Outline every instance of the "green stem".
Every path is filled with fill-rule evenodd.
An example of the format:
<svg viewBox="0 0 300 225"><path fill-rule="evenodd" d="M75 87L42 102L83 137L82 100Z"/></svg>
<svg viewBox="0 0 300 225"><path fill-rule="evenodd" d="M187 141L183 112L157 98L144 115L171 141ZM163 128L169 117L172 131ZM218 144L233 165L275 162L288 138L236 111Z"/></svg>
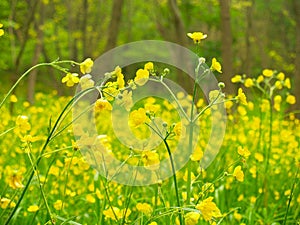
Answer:
<svg viewBox="0 0 300 225"><path fill-rule="evenodd" d="M269 107L270 112L269 127L269 143L267 151L266 158L265 174L269 173L268 172L269 166L269 160L272 149L272 144L273 126L273 122L272 124L273 118L273 112L271 99L269 99ZM268 183L267 178L269 176L265 176L264 181L264 204L266 208L268 204L268 198L267 181Z"/></svg>
<svg viewBox="0 0 300 225"><path fill-rule="evenodd" d="M299 169L300 167L298 166L294 181L292 186L291 193L290 193L287 207L286 211L283 225L287 224L286 223L289 210L293 195L293 193L298 182L297 183L298 172L299 174Z"/></svg>
<svg viewBox="0 0 300 225"><path fill-rule="evenodd" d="M41 181L40 180L39 172L36 170L36 166L33 161L30 153L31 149L30 145L29 144L28 142L27 144L27 148L28 146L29 150L27 154L31 165L34 173L35 173L39 184L39 186L42 196L44 202L49 216L50 218L51 224L55 225L54 224L54 221L52 217L52 214L47 201L42 185Z"/></svg>
<svg viewBox="0 0 300 225"><path fill-rule="evenodd" d="M177 204L177 206L180 210L181 206L179 196L179 192L177 182L176 172L173 158L172 153L170 149L166 139L163 139L163 141L167 149L171 164L173 176L174 183L176 196ZM181 210L179 213L179 217L180 225L184 224L183 223L183 219L181 214Z"/></svg>
<svg viewBox="0 0 300 225"><path fill-rule="evenodd" d="M187 197L186 201L188 205L190 203L191 193L191 170L192 170L190 161L188 161L187 172ZM190 122L189 127L189 142L188 151L191 152L193 148L193 136L194 122ZM190 117L189 121L193 121L194 109L194 102L196 97L197 87L197 83L195 82L194 84L192 101Z"/></svg>

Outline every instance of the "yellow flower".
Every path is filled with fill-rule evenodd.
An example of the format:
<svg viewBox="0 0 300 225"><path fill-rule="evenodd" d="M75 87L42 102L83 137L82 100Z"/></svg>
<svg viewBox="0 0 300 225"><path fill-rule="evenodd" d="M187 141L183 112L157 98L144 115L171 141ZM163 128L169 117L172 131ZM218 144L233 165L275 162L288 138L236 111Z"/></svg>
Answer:
<svg viewBox="0 0 300 225"><path fill-rule="evenodd" d="M108 209L103 211L103 215L104 214L106 219L111 219L116 221L123 218L124 214L125 214L125 210L121 210L117 207L111 207ZM131 214L131 210L127 208L125 218L126 218Z"/></svg>
<svg viewBox="0 0 300 225"><path fill-rule="evenodd" d="M196 148L190 157L191 160L194 161L200 161L203 157L203 152L199 146L198 147L198 144Z"/></svg>
<svg viewBox="0 0 300 225"><path fill-rule="evenodd" d="M274 108L276 111L280 111L280 109L282 98L280 95L276 95L274 98Z"/></svg>
<svg viewBox="0 0 300 225"><path fill-rule="evenodd" d="M235 211L233 215L236 220L240 221L242 219L242 215L236 211Z"/></svg>
<svg viewBox="0 0 300 225"><path fill-rule="evenodd" d="M152 222L147 225L159 225L155 222Z"/></svg>
<svg viewBox="0 0 300 225"><path fill-rule="evenodd" d="M0 208L5 209L9 207L10 208L14 208L16 205L16 203L11 200L7 198L0 198Z"/></svg>
<svg viewBox="0 0 300 225"><path fill-rule="evenodd" d="M67 73L65 77L63 77L61 81L63 82L61 83L66 83L66 86L71 87L75 85L73 84L79 83L80 78L79 80L78 75L77 73Z"/></svg>
<svg viewBox="0 0 300 225"><path fill-rule="evenodd" d="M263 162L264 158L262 154L257 152L254 154L255 159L259 162Z"/></svg>
<svg viewBox="0 0 300 225"><path fill-rule="evenodd" d="M208 192L213 193L215 189L214 186L214 184L212 183L205 183L202 187L202 192Z"/></svg>
<svg viewBox="0 0 300 225"><path fill-rule="evenodd" d="M238 154L245 158L247 158L251 155L250 151L245 147L244 149L242 146L239 146L238 149Z"/></svg>
<svg viewBox="0 0 300 225"><path fill-rule="evenodd" d="M144 70L152 71L154 68L154 66L152 62L149 62L144 65Z"/></svg>
<svg viewBox="0 0 300 225"><path fill-rule="evenodd" d="M187 33L187 36L191 38L194 42L194 43L199 44L201 41L202 40L206 38L207 38L207 34L203 34L202 32L195 32L191 33Z"/></svg>
<svg viewBox="0 0 300 225"><path fill-rule="evenodd" d="M116 103L122 106L128 111L130 111L130 110L133 105L132 95L132 91L124 90L120 95L119 93Z"/></svg>
<svg viewBox="0 0 300 225"><path fill-rule="evenodd" d="M264 69L263 71L263 75L266 77L271 77L273 74L273 70L268 69Z"/></svg>
<svg viewBox="0 0 300 225"><path fill-rule="evenodd" d="M212 203L213 197L208 197L208 198L204 200L198 204L194 207L200 211L202 216L205 221L211 221L213 217L216 218L216 217L220 217L222 216L220 211L219 209L213 201Z"/></svg>
<svg viewBox="0 0 300 225"><path fill-rule="evenodd" d="M19 115L16 120L17 130L18 131L25 133L31 129L31 126L29 122L28 121L28 117L23 115Z"/></svg>
<svg viewBox="0 0 300 225"><path fill-rule="evenodd" d="M92 76L89 74L85 74L87 75L82 76L79 81L79 83L81 87L82 91L83 90L93 87L95 82L92 80Z"/></svg>
<svg viewBox="0 0 300 225"><path fill-rule="evenodd" d="M245 105L249 104L247 102L246 96L243 91L242 88L239 88L238 91L238 96L237 97L238 101Z"/></svg>
<svg viewBox="0 0 300 225"><path fill-rule="evenodd" d="M252 87L254 84L253 80L251 78L247 78L245 81L244 85L246 86L244 87L250 88L248 87Z"/></svg>
<svg viewBox="0 0 300 225"><path fill-rule="evenodd" d="M235 76L231 78L231 82L234 83L238 83L242 81L242 76L240 75L235 75Z"/></svg>
<svg viewBox="0 0 300 225"><path fill-rule="evenodd" d="M139 211L147 215L150 215L151 214L153 210L150 204L146 203L137 203L136 207L138 211Z"/></svg>
<svg viewBox="0 0 300 225"><path fill-rule="evenodd" d="M140 108L137 110L135 110L130 113L129 118L129 125L132 127L137 127L149 121L149 119L146 114L146 112L144 108Z"/></svg>
<svg viewBox="0 0 300 225"><path fill-rule="evenodd" d="M10 101L14 103L18 101L17 96L16 98L16 94L15 96L14 94L10 96Z"/></svg>
<svg viewBox="0 0 300 225"><path fill-rule="evenodd" d="M146 167L151 170L157 170L159 167L160 160L159 157L158 153L157 153L153 151L144 151L142 155L143 162Z"/></svg>
<svg viewBox="0 0 300 225"><path fill-rule="evenodd" d="M111 105L107 100L100 98L101 99L97 99L97 101L95 103L95 110L96 112L100 112L106 110L112 111L110 110L112 110L112 106Z"/></svg>
<svg viewBox="0 0 300 225"><path fill-rule="evenodd" d="M149 78L149 71L144 69L139 69L136 73L136 77L134 78L134 82L140 86L144 85L148 80Z"/></svg>
<svg viewBox="0 0 300 225"><path fill-rule="evenodd" d="M261 75L260 74L256 80L257 83L260 83L264 81L264 77Z"/></svg>
<svg viewBox="0 0 300 225"><path fill-rule="evenodd" d="M221 64L215 59L217 58L213 58L212 60L212 64L210 68L212 71L216 71L220 73L222 73L221 68L222 70Z"/></svg>
<svg viewBox="0 0 300 225"><path fill-rule="evenodd" d="M286 101L287 103L292 105L296 103L296 97L293 95L289 94L286 99Z"/></svg>
<svg viewBox="0 0 300 225"><path fill-rule="evenodd" d="M53 205L53 207L57 210L61 210L62 208L63 203L62 200L56 200Z"/></svg>
<svg viewBox="0 0 300 225"><path fill-rule="evenodd" d="M95 197L91 194L87 194L86 197L87 202L91 203L95 203L96 201Z"/></svg>
<svg viewBox="0 0 300 225"><path fill-rule="evenodd" d="M244 174L241 168L241 166L237 166L234 170L233 175L235 179L241 182L245 181L244 180Z"/></svg>
<svg viewBox="0 0 300 225"><path fill-rule="evenodd" d="M39 206L35 205L32 205L28 207L27 210L29 212L35 212L39 210Z"/></svg>
<svg viewBox="0 0 300 225"><path fill-rule="evenodd" d="M276 78L281 81L283 81L285 78L285 74L281 72L277 74Z"/></svg>
<svg viewBox="0 0 300 225"><path fill-rule="evenodd" d="M188 225L195 225L197 224L200 217L200 214L196 212L189 212L184 216L185 220L185 224Z"/></svg>
<svg viewBox="0 0 300 225"><path fill-rule="evenodd" d="M288 88L289 89L291 89L291 83L289 78L286 78L284 82L284 86Z"/></svg>
<svg viewBox="0 0 300 225"><path fill-rule="evenodd" d="M0 37L4 35L4 30L2 29L0 29ZM0 28L4 27L3 26L2 22L1 24L0 22Z"/></svg>
<svg viewBox="0 0 300 225"><path fill-rule="evenodd" d="M103 90L103 93L105 97L108 101L113 101L116 96L118 95L119 91L117 88L118 84L115 82L108 82L107 81L106 86Z"/></svg>
<svg viewBox="0 0 300 225"><path fill-rule="evenodd" d="M83 74L90 73L94 63L91 58L89 58L85 59L81 64L80 62L80 70Z"/></svg>
<svg viewBox="0 0 300 225"><path fill-rule="evenodd" d="M277 80L275 83L275 87L278 89L282 89L282 81Z"/></svg>

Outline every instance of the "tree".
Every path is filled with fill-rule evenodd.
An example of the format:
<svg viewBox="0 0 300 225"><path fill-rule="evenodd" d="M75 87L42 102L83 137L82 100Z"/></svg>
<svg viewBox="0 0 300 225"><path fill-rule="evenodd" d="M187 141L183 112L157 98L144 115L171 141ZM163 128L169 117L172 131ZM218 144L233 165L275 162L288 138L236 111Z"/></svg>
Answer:
<svg viewBox="0 0 300 225"><path fill-rule="evenodd" d="M231 83L231 79L230 79L233 74L232 55L232 37L231 26L230 5L230 0L219 0L220 5L221 21L221 42L222 60L223 74L222 76L226 85L225 91L228 93L234 93L235 91L235 86Z"/></svg>

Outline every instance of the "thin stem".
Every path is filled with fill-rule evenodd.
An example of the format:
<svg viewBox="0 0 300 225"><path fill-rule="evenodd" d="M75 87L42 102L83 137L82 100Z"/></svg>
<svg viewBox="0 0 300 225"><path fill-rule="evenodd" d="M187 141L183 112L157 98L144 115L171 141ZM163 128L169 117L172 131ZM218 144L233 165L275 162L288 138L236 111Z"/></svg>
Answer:
<svg viewBox="0 0 300 225"><path fill-rule="evenodd" d="M170 149L166 139L163 139L163 141L167 149L170 159L170 161L172 169L174 183L176 196L177 202L177 206L180 210L181 206L179 196L179 192L177 182L176 172L173 158L172 153ZM180 211L179 216L180 224L182 225L183 223L183 219Z"/></svg>
<svg viewBox="0 0 300 225"><path fill-rule="evenodd" d="M300 167L298 166L294 181L292 186L291 193L290 193L287 207L286 211L283 225L287 224L286 223L289 210L290 206L293 196L294 190L298 182L297 183L298 172L299 174L299 169Z"/></svg>
<svg viewBox="0 0 300 225"><path fill-rule="evenodd" d="M189 117L188 116L182 107L175 95L172 91L168 86L168 85L161 80L153 79L150 78L149 80L160 83L164 86L171 95L175 101L178 106L180 110L183 114L186 119L189 120Z"/></svg>

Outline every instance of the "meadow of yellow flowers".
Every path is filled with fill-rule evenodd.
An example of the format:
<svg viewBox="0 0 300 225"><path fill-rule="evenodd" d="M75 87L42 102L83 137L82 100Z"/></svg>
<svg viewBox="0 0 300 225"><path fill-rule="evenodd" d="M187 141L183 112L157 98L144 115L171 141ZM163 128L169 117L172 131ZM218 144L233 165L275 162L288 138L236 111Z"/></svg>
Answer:
<svg viewBox="0 0 300 225"><path fill-rule="evenodd" d="M208 101L182 92L172 93L173 102L153 97L144 98L137 103L131 100L137 89L141 89L151 80L165 85L164 80L172 71L168 69L159 70L154 62L147 62L137 70L134 79L128 80L119 66L105 75L109 78L106 82L97 83L90 74L93 68L94 61L89 58L80 63L71 61L57 61L50 63L44 63L36 66L51 66L66 74L61 81L68 87L79 86L81 91L72 97L58 96L55 90L52 94L36 93L36 103L32 105L11 93L12 89L1 99L0 142L1 151L0 160L0 224L142 224L149 225L172 224L185 225L208 224L236 224L240 225L263 224L296 224L300 222L299 163L300 121L294 112L286 112L289 106L295 104L296 98L290 93L291 83L284 73L264 68L258 78L252 78L245 75L237 75L232 78L232 82L241 84L236 96L225 96L222 89L227 84L219 83L218 89L210 92ZM102 174L97 168L106 164L97 159L106 156L116 158L129 166L136 165L143 166L144 170L154 182L144 185L120 184L113 179L121 171L104 169L106 174ZM227 120L225 134L220 151L212 163L206 169L200 166L204 156L212 125L211 115L222 104L226 109ZM111 114L117 105L129 114L125 125L139 141L154 135L160 142L155 148L143 151L144 142L140 149L126 148L115 134ZM89 132L91 128L89 124L79 125L73 122L83 114L72 108L82 96L92 91L98 92L99 96L96 102L91 105L82 103L84 108L92 113L99 136L92 136ZM189 156L186 164L178 171L173 157L179 153L174 150L182 138L189 139L188 132L193 132L191 123L200 127L196 143L190 142L195 147ZM172 174L168 179L161 179L158 171L163 169L160 163L166 158ZM187 34L199 46L207 35L200 32ZM214 57L208 70L222 73L222 66ZM82 75L70 72L65 67L70 64L79 66ZM133 181L144 180L137 172ZM93 150L88 155L83 153L85 148ZM254 97L250 99L246 97L245 90ZM14 113L10 113L10 104L14 105ZM31 69L24 73L20 80L27 76ZM194 111L191 117L187 114L190 110ZM99 148L104 149L100 155Z"/></svg>

